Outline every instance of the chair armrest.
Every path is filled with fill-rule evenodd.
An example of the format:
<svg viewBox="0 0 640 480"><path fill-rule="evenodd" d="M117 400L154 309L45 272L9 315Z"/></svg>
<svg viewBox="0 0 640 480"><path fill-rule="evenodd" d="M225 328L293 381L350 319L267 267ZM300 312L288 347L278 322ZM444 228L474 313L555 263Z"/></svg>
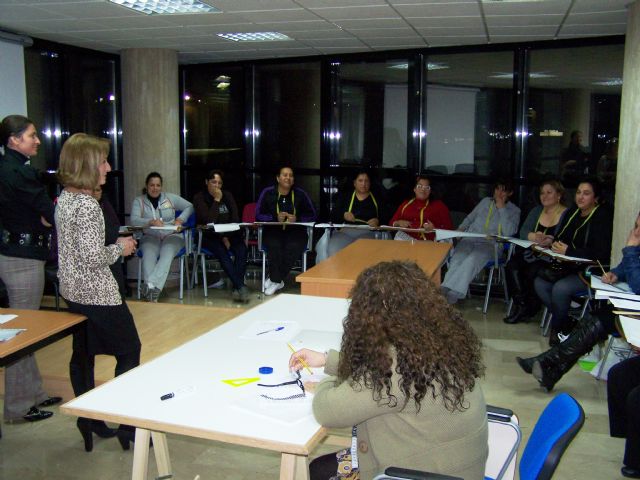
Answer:
<svg viewBox="0 0 640 480"><path fill-rule="evenodd" d="M509 422L514 413L511 409L504 408L491 405L486 405L487 412L488 418L493 420L500 421Z"/></svg>

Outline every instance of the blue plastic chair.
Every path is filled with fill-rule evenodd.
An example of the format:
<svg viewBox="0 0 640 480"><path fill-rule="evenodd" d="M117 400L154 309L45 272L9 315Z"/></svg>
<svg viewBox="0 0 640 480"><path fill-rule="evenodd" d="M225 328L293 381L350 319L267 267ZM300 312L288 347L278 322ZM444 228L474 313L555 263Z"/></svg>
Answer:
<svg viewBox="0 0 640 480"><path fill-rule="evenodd" d="M530 436L519 464L519 480L551 480L562 456L573 439L584 425L584 411L578 402L571 396L565 393L560 393L545 408L539 418ZM374 480L399 480L420 479L457 480L457 477L418 471L408 470L396 467L389 467L384 474L378 475ZM484 480L495 480L486 476Z"/></svg>

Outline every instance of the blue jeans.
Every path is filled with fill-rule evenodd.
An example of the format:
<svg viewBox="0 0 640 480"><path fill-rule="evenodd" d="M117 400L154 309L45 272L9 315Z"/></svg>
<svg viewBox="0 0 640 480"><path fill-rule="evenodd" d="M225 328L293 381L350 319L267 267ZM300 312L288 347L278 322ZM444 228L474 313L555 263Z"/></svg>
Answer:
<svg viewBox="0 0 640 480"><path fill-rule="evenodd" d="M202 241L202 247L211 252L219 261L222 268L231 280L234 289L239 289L245 285L244 281L246 269L247 257L247 248L243 238L240 234L230 235L227 236L230 243L230 247L229 251L233 254L233 261L222 240L222 236L206 232Z"/></svg>
<svg viewBox="0 0 640 480"><path fill-rule="evenodd" d="M570 306L572 297L586 291L588 287L584 283L577 274L572 274L553 283L546 281L539 277L535 278L534 284L537 295L553 315L552 322L553 329L557 331L562 330L568 325L568 313Z"/></svg>

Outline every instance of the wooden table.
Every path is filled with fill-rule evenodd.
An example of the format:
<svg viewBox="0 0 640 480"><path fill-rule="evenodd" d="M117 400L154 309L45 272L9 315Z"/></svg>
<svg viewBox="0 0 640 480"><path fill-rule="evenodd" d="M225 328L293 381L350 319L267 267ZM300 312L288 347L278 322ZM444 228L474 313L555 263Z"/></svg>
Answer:
<svg viewBox="0 0 640 480"><path fill-rule="evenodd" d="M365 269L382 261L401 260L408 260L415 261L438 286L440 282L440 270L451 247L449 243L439 243L424 241L408 242L404 241L386 240L360 239L348 246L329 258L296 277L296 281L301 282L301 294L341 298L348 298L350 290L353 286L358 275Z"/></svg>
<svg viewBox="0 0 640 480"><path fill-rule="evenodd" d="M311 394L302 399L278 401L268 400L259 397L266 389L253 382L234 387L223 381L259 377L261 382L275 384L292 377L288 371L289 342L297 349L306 346L320 351L340 346L343 319L349 309L347 300L282 294L193 340L94 389L62 406L62 413L137 426L132 479L147 479L149 437L152 435L159 477L172 474L165 432L281 452L280 479L308 478L308 455L326 434L325 429L316 422L311 410ZM260 375L257 369L262 366L271 366L274 371L269 375ZM174 398L162 401L160 397L172 392L177 394Z"/></svg>
<svg viewBox="0 0 640 480"><path fill-rule="evenodd" d="M12 320L0 325L0 328L23 328L27 330L10 340L0 343L0 366L4 366L13 362L71 333L76 326L85 320L85 316L64 312L59 312L36 310L6 309L0 309L0 314L13 314L18 316Z"/></svg>

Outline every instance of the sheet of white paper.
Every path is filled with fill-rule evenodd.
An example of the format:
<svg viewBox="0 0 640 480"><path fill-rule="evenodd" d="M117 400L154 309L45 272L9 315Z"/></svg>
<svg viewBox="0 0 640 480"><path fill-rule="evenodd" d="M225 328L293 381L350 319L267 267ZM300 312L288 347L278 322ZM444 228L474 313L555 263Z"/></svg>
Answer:
<svg viewBox="0 0 640 480"><path fill-rule="evenodd" d="M211 228L217 233L224 233L236 231L240 231L240 224L236 223L227 223L221 224L207 223L207 227Z"/></svg>
<svg viewBox="0 0 640 480"><path fill-rule="evenodd" d="M612 285L602 282L601 277L596 275L591 275L591 287L597 290L602 290L614 292L630 293L633 294L629 285L625 282L617 282Z"/></svg>
<svg viewBox="0 0 640 480"><path fill-rule="evenodd" d="M2 314L4 315L0 315L0 324L3 324L17 317L17 315L11 314Z"/></svg>
<svg viewBox="0 0 640 480"><path fill-rule="evenodd" d="M23 332L27 330L25 329L0 329L0 342L3 342L11 339Z"/></svg>
<svg viewBox="0 0 640 480"><path fill-rule="evenodd" d="M608 298L611 303L618 309L629 310L635 310L640 311L640 301L635 301L631 300L612 297L602 297L604 298ZM597 291L596 293L596 299L598 299Z"/></svg>
<svg viewBox="0 0 640 480"><path fill-rule="evenodd" d="M435 229L436 237L436 241L446 240L452 238L485 238L486 236L485 234L452 230L440 229Z"/></svg>
<svg viewBox="0 0 640 480"><path fill-rule="evenodd" d="M340 351L342 336L342 332L335 332L315 330L302 330L296 335L290 343L297 350L304 348L308 348L314 350L323 352L332 349Z"/></svg>
<svg viewBox="0 0 640 480"><path fill-rule="evenodd" d="M175 231L177 231L179 227L174 225L166 225L162 226L151 226L150 229L153 230Z"/></svg>
<svg viewBox="0 0 640 480"><path fill-rule="evenodd" d="M629 343L635 346L640 346L640 320L634 318L620 315L619 317L620 323L626 338Z"/></svg>
<svg viewBox="0 0 640 480"><path fill-rule="evenodd" d="M596 290L595 295L595 299L603 299L612 298L612 297L631 300L636 302L640 302L640 295L636 295L632 293L626 293L617 291L601 290Z"/></svg>

